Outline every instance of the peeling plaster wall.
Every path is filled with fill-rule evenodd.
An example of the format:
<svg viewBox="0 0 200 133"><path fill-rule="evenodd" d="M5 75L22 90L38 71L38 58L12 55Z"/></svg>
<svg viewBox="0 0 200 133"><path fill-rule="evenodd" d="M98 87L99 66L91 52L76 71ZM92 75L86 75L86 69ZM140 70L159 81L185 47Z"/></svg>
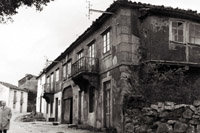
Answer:
<svg viewBox="0 0 200 133"><path fill-rule="evenodd" d="M151 60L160 60L178 62L180 62L199 63L200 59L200 46L189 43L188 42L187 37L188 39L189 33L188 29L189 28L185 28L186 35L185 33L186 42L182 43L177 43L170 41L169 34L170 36L170 29L169 31L170 25L170 20L177 20L185 22L186 26L188 27L189 22L190 23L196 23L189 20L179 19L161 16L149 16L141 22L141 33L140 31L142 45L145 50L145 55L146 59Z"/></svg>

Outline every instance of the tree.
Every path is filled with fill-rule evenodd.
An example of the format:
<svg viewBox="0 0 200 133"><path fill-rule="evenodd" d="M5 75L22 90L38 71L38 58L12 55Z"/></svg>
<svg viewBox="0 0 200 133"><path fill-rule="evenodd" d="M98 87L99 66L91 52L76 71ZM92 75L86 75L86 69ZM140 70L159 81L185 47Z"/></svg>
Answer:
<svg viewBox="0 0 200 133"><path fill-rule="evenodd" d="M45 6L50 2L55 0L0 0L0 22L5 22L6 20L11 19L11 16L16 14L17 12L18 14L17 9L20 7L24 5L29 7L33 7L33 6L37 8L35 9L40 11L44 8L42 7Z"/></svg>

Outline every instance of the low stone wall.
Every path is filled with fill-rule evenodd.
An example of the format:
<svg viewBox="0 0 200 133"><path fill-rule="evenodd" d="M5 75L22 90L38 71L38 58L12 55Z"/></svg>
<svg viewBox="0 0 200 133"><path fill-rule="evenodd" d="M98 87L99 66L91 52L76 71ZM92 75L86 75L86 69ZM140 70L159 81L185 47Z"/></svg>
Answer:
<svg viewBox="0 0 200 133"><path fill-rule="evenodd" d="M130 109L130 108L125 110L125 115L124 119L125 125L125 132L128 133L200 133L200 101L194 101L193 105L181 104L176 104L172 102L159 102L155 104L152 104L148 107L135 107Z"/></svg>

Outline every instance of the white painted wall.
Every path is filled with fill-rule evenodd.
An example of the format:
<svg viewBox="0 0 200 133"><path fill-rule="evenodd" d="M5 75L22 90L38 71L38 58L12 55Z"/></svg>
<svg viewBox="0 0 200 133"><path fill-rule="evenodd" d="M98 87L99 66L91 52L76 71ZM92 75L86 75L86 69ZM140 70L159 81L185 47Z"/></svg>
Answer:
<svg viewBox="0 0 200 133"><path fill-rule="evenodd" d="M0 85L0 100L6 101L7 106L11 108L13 112L20 112L20 104L21 96L21 92L23 92L23 101L22 108L22 112L27 112L27 105L28 95L26 91L24 91L16 89L11 89L1 84ZM13 107L14 95L14 91L16 91L16 105L14 109Z"/></svg>
<svg viewBox="0 0 200 133"><path fill-rule="evenodd" d="M27 112L27 107L28 97L28 93L24 91L14 89L10 89L9 107L11 108L13 112L20 112L20 108L22 107L22 113ZM15 109L13 105L14 100L14 91L16 91L16 98ZM23 102L21 106L20 104L22 91L23 93Z"/></svg>
<svg viewBox="0 0 200 133"><path fill-rule="evenodd" d="M9 102L9 96L10 88L7 87L1 84L0 85L0 100L3 101L1 100L6 101L7 106L10 107Z"/></svg>
<svg viewBox="0 0 200 133"><path fill-rule="evenodd" d="M50 105L48 106L49 110L48 108L48 114L47 111L47 103L45 99L43 98L44 90L45 81L46 75L45 74L41 75L38 79L37 87L37 91L36 106L36 111L39 112L41 111L46 119L47 121L50 116ZM41 98L42 96L42 100Z"/></svg>

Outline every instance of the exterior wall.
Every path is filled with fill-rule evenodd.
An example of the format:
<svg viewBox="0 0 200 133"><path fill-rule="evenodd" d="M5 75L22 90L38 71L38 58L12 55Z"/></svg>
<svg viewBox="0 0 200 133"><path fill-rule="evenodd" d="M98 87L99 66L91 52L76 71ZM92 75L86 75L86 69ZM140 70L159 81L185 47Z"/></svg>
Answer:
<svg viewBox="0 0 200 133"><path fill-rule="evenodd" d="M35 76L33 77L32 77L29 79L28 80L25 76L26 80L23 80L25 81L20 84L20 82L18 87L23 88L25 88L32 92L36 93L37 89L37 80Z"/></svg>
<svg viewBox="0 0 200 133"><path fill-rule="evenodd" d="M10 103L9 105L10 101L9 98L10 88L7 87L1 84L0 85L0 100L6 101L7 106L11 107L10 106Z"/></svg>
<svg viewBox="0 0 200 133"><path fill-rule="evenodd" d="M147 60L149 60L168 61L173 62L191 63L195 63L199 64L199 53L200 45L196 44L189 43L188 36L189 38L189 29L188 27L190 23L193 23L198 24L198 23L183 19L175 18L163 17L159 16L150 16L145 19L141 25L142 30L141 35L142 45L147 48L146 49L147 55L146 54ZM183 43L179 43L171 41L170 40L170 21L175 21L173 20L184 22L185 26L184 29L185 33L185 37L184 38L185 42Z"/></svg>
<svg viewBox="0 0 200 133"><path fill-rule="evenodd" d="M12 89L10 89L10 99L9 97L10 100L9 105L14 112L20 112L20 108L22 108L22 113L27 112L28 97L28 93L23 91ZM16 102L15 109L13 105L15 100L14 99L14 91L18 92L16 94ZM21 106L20 103L21 105L21 92L23 92L23 101L22 99L23 102Z"/></svg>
<svg viewBox="0 0 200 133"><path fill-rule="evenodd" d="M111 99L110 103L111 108L110 119L111 117L110 127L116 127L120 130L122 122L122 115L118 115L122 113L121 109L122 107L122 96L121 92L123 91L123 87L117 87L120 76L119 66L124 64L128 64L137 65L139 62L140 56L138 51L139 43L140 43L136 33L132 31L132 27L137 30L137 21L131 19L133 15L136 19L138 14L133 14L132 10L128 9L120 9L117 13L110 18L102 25L100 29L96 30L96 31L73 50L72 52L67 55L67 59L72 59L72 64L77 61L77 53L81 50L83 50L84 54L83 56L88 56L88 44L94 40L95 48L95 55L99 60L99 69L100 67L99 75L100 79L99 79L97 88L95 88L95 107L93 113L89 113L89 101L88 88L84 91L80 90L79 86L72 83L71 79L63 81L63 85L62 89L66 88L69 84L69 81L72 87L73 93L73 123L76 124L79 122L83 124L88 125L99 128L105 127L105 111L104 113L105 107L104 102L105 102L103 86L103 82L110 80L112 85L111 90ZM107 53L103 55L103 39L101 34L108 29L110 30L111 50ZM53 69L48 74L56 70L56 66L55 65ZM62 59L66 61L66 58ZM134 28L134 23L136 23ZM112 78L115 77L115 79Z"/></svg>
<svg viewBox="0 0 200 133"><path fill-rule="evenodd" d="M59 93L55 93L54 96L54 106L53 111L53 115L54 117L56 112L55 109L56 111L56 106L55 101L56 103L56 98L58 98L58 120L56 121L61 122L61 110L62 106L61 102L62 98L62 92L57 92Z"/></svg>
<svg viewBox="0 0 200 133"><path fill-rule="evenodd" d="M27 92L16 89L11 89L5 86L0 84L0 102L1 100L6 101L7 106L11 108L13 112L18 112L22 113L27 112ZM14 100L14 91L16 91L16 96L15 109L13 105ZM21 99L21 92L23 92L23 99ZM19 104L22 102L22 105Z"/></svg>
<svg viewBox="0 0 200 133"><path fill-rule="evenodd" d="M46 78L45 80L46 77L43 73L38 79L37 92L36 107L36 112L44 113L43 114L45 117L46 115L46 104L47 104L45 99L43 98L44 88L45 82ZM42 96L42 100L41 98Z"/></svg>

